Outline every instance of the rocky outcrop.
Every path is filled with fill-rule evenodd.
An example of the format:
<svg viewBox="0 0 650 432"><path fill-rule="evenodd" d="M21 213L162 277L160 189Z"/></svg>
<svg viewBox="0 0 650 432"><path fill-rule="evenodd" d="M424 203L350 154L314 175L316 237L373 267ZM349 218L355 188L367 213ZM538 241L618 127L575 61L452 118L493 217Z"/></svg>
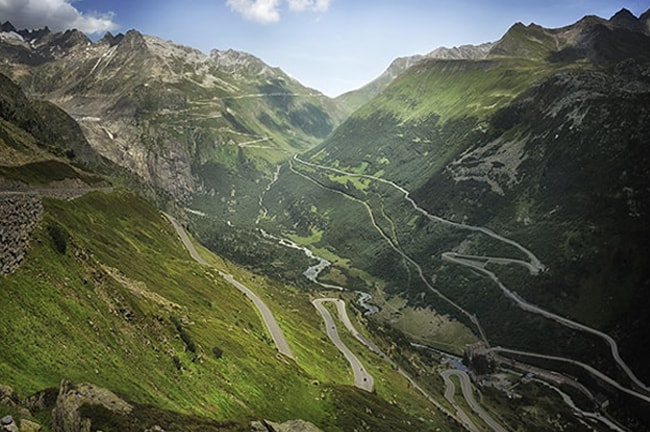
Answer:
<svg viewBox="0 0 650 432"><path fill-rule="evenodd" d="M28 419L21 419L17 422L12 415L4 415L0 420L0 432L37 432L42 430L42 426L40 424Z"/></svg>
<svg viewBox="0 0 650 432"><path fill-rule="evenodd" d="M24 419L23 418L20 422L19 432L38 432L42 430L42 426L40 424L30 420Z"/></svg>
<svg viewBox="0 0 650 432"><path fill-rule="evenodd" d="M115 413L123 415L129 414L132 410L131 405L108 390L86 383L75 386L71 383L65 380L61 384L55 407L52 412L53 427L56 432L90 432L91 424L91 420L81 416L80 409L83 405L98 405Z"/></svg>
<svg viewBox="0 0 650 432"><path fill-rule="evenodd" d="M21 264L29 247L30 237L32 232L42 217L43 207L39 197L35 195L21 194L0 194L0 274L9 274L16 270Z"/></svg>
<svg viewBox="0 0 650 432"><path fill-rule="evenodd" d="M11 407L15 407L19 404L19 400L12 387L5 385L0 385L0 405Z"/></svg>
<svg viewBox="0 0 650 432"><path fill-rule="evenodd" d="M12 416L10 415L6 415L0 419L0 431L5 432L20 432Z"/></svg>
<svg viewBox="0 0 650 432"><path fill-rule="evenodd" d="M0 407L8 410L13 413L17 413L17 417L13 415L5 415L0 418L0 432L37 432L42 430L42 426L34 420L30 410L30 406L26 401L22 401L15 392L13 388L9 386L0 384ZM48 391L42 391L43 394Z"/></svg>
<svg viewBox="0 0 650 432"><path fill-rule="evenodd" d="M254 432L321 432L321 429L318 428L311 423L303 420L292 420L282 423L278 423L263 420L263 421L251 422L251 431Z"/></svg>

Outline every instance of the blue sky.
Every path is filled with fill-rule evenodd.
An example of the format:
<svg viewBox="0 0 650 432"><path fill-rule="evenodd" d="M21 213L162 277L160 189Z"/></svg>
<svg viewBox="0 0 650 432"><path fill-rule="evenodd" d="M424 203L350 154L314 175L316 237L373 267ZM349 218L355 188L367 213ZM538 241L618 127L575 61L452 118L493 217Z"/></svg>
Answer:
<svg viewBox="0 0 650 432"><path fill-rule="evenodd" d="M515 22L535 23L548 27L559 27L573 23L585 15L592 14L608 18L623 7L638 15L650 8L650 0L521 0L517 1L475 0L438 1L434 0L0 0L0 21L8 20L20 27L37 28L48 24L54 31L74 27L99 37L106 31L124 32L131 28L207 52L214 48L222 50L232 48L254 54L269 64L280 68L303 83L333 96L361 86L378 76L395 57L426 53L440 46L454 46L495 41Z"/></svg>

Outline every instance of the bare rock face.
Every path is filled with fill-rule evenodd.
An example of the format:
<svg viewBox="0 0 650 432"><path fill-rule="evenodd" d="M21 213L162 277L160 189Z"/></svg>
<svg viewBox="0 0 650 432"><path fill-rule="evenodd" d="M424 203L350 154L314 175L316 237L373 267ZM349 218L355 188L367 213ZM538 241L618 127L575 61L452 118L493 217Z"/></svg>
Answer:
<svg viewBox="0 0 650 432"><path fill-rule="evenodd" d="M110 391L90 384L80 384L76 386L65 380L61 384L55 407L52 413L54 430L57 432L90 432L91 424L90 420L81 416L79 410L82 405L99 405L107 409L116 413L125 415L132 411L132 406L120 398Z"/></svg>
<svg viewBox="0 0 650 432"><path fill-rule="evenodd" d="M291 420L280 424L264 420L251 423L251 431L254 432L321 432L321 430L311 423L303 420Z"/></svg>
<svg viewBox="0 0 650 432"><path fill-rule="evenodd" d="M12 407L16 407L19 401L17 396L14 391L12 387L5 385L0 385L0 405L8 406Z"/></svg>
<svg viewBox="0 0 650 432"><path fill-rule="evenodd" d="M10 415L6 415L0 419L0 431L7 432L19 432L19 430L12 416Z"/></svg>

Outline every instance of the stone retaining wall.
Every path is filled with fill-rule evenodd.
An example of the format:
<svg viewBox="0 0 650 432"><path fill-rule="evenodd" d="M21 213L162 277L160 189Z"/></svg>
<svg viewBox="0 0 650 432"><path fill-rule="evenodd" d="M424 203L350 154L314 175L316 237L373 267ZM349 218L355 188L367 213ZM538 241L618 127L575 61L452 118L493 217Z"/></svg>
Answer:
<svg viewBox="0 0 650 432"><path fill-rule="evenodd" d="M42 218L43 208L40 197L36 195L20 193L1 193L0 198L0 274L6 274L11 273L19 267L25 256L29 246L31 234Z"/></svg>

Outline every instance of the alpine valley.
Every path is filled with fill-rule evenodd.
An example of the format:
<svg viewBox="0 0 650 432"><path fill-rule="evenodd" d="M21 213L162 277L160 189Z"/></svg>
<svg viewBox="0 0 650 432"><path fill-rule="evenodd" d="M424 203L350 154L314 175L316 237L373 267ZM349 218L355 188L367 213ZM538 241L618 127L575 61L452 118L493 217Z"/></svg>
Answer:
<svg viewBox="0 0 650 432"><path fill-rule="evenodd" d="M624 9L608 19L591 16L559 29L516 23L497 41L478 45L436 49L425 55L396 59L382 76L358 90L331 99L247 53L230 50L205 53L132 30L93 42L80 31L22 30L4 21L0 37L0 431L491 431L650 431L650 227L650 11L638 17Z"/></svg>

